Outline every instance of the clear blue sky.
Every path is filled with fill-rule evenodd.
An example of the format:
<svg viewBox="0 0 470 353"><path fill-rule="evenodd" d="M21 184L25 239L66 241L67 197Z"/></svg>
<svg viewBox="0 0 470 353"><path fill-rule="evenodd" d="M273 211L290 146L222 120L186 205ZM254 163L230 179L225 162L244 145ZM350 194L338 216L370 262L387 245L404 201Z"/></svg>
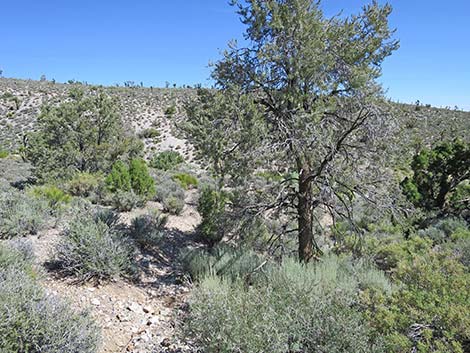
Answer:
<svg viewBox="0 0 470 353"><path fill-rule="evenodd" d="M209 61L216 61L230 39L241 38L243 27L227 0L85 0L74 1L60 0L15 0L1 2L0 37L0 65L6 77L38 79L43 74L62 83L70 79L111 85L129 80L155 86L163 86L166 81L180 85L200 83L208 85ZM401 48L384 63L382 81L391 98L404 102L420 101L438 106L458 106L470 111L470 0L389 0L394 9L390 24L397 29L396 37L401 40ZM327 15L331 15L344 8L346 13L358 11L365 0L324 0L322 5Z"/></svg>

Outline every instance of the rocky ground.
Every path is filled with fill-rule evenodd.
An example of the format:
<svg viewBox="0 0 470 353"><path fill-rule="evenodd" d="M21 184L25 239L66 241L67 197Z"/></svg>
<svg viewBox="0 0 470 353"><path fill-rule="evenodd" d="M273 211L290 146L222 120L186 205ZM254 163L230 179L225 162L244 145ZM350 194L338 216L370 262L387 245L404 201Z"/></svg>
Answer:
<svg viewBox="0 0 470 353"><path fill-rule="evenodd" d="M67 299L76 310L89 310L102 330L102 345L100 353L133 352L137 353L178 352L191 352L192 350L188 343L181 340L177 333L177 326L191 288L190 283L181 270L179 255L181 248L200 246L195 238L194 230L200 219L194 207L195 191L187 194L187 203L181 215L169 217L165 232L164 240L158 248L150 249L139 255L137 259L139 277L133 281L120 280L105 284L76 284L70 279L59 278L52 272L43 271L43 284L50 293ZM38 267L45 268L56 242L60 238L61 226L48 230L30 238ZM162 208L159 204L152 202L144 208L121 214L122 223L129 223L133 218L150 210Z"/></svg>
<svg viewBox="0 0 470 353"><path fill-rule="evenodd" d="M52 272L47 272L45 264L50 260L54 246L62 231L61 224L30 238L38 267L43 269L43 284L50 293L67 299L76 310L89 310L102 330L102 343L100 353L134 352L139 353L176 352L192 352L191 348L177 336L177 325L191 288L181 269L179 258L180 250L188 246L199 246L193 231L201 220L195 208L196 191L188 191L184 211L178 216L170 216L166 228L164 240L157 248L147 250L137 258L139 277L132 281L119 280L105 284L77 284L66 278L59 278ZM150 158L156 152L166 150L178 150L188 163L194 162L191 146L175 131L175 125L184 114L183 104L195 91L186 89L160 89L136 87L100 87L109 95L118 98L119 107L124 123L138 134L149 128L158 130L159 136L144 139L146 157ZM14 151L21 146L28 133L35 130L36 123L42 104L57 104L67 98L70 89L79 87L89 92L98 87L79 84L69 84L0 78L0 149ZM8 182L13 182L18 174L24 177L30 173L21 161L7 159L2 162L0 177ZM121 214L122 222L129 224L133 218L154 209L161 209L161 204L150 202L143 208Z"/></svg>

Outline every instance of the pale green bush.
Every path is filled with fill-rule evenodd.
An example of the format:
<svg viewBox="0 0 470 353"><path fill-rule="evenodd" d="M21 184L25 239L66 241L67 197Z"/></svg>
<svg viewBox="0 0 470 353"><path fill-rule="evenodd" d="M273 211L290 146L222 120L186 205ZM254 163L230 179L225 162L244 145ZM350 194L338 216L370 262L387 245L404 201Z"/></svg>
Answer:
<svg viewBox="0 0 470 353"><path fill-rule="evenodd" d="M190 301L189 317L185 326L186 334L205 352L242 352L253 353L270 352L277 353L294 352L357 353L384 352L381 339L377 338L360 310L356 307L359 302L359 295L362 290L373 288L385 293L390 290L390 285L382 273L365 264L357 264L348 259L342 259L335 257L328 257L316 264L303 265L291 260L286 261L279 267L271 267L264 280L257 281L251 286L241 279L233 281L223 278L212 276L206 277L194 291Z"/></svg>
<svg viewBox="0 0 470 353"><path fill-rule="evenodd" d="M31 234L35 234L44 227L48 220L50 215L50 210L45 200L29 196L13 188L0 188L0 239L7 239L15 237L22 237Z"/></svg>
<svg viewBox="0 0 470 353"><path fill-rule="evenodd" d="M245 279L249 276L250 281L260 274L252 272L262 265L263 272L269 266L263 257L253 251L244 249L239 249L226 245L219 245L209 250L201 249L186 249L181 252L181 257L184 268L194 280L201 280L207 276L212 275L235 280L240 278Z"/></svg>
<svg viewBox="0 0 470 353"><path fill-rule="evenodd" d="M132 191L118 191L111 195L111 203L114 209L122 212L126 212L130 211L135 208L143 206L145 202L140 196L136 194Z"/></svg>
<svg viewBox="0 0 470 353"><path fill-rule="evenodd" d="M48 204L48 205L52 210L56 211L63 207L63 206L71 201L71 196L56 186L54 185L43 185L39 186L36 186L29 189L28 192L33 196L45 200Z"/></svg>
<svg viewBox="0 0 470 353"><path fill-rule="evenodd" d="M139 246L144 247L151 247L159 244L163 238L163 233L164 227L167 221L167 217L163 216L159 212L155 211L135 218L132 221L130 229L130 236Z"/></svg>
<svg viewBox="0 0 470 353"><path fill-rule="evenodd" d="M17 249L0 245L0 352L5 353L94 353L98 350L99 336L99 330L87 312L75 312L64 302L53 296L47 295L35 280L35 273L26 255Z"/></svg>
<svg viewBox="0 0 470 353"><path fill-rule="evenodd" d="M99 213L95 215L90 212L87 211L83 212L79 212L71 222L65 231L61 240L57 246L56 251L55 262L61 273L76 276L80 281L99 280L105 280L132 275L134 268L133 258L134 248L132 244L118 227L114 218L109 215Z"/></svg>
<svg viewBox="0 0 470 353"><path fill-rule="evenodd" d="M87 198L88 197L99 198L103 194L104 184L104 177L100 174L95 174L83 172L84 173L78 173L73 176L72 179L67 182L66 186L67 192L74 196Z"/></svg>
<svg viewBox="0 0 470 353"><path fill-rule="evenodd" d="M171 214L176 215L180 215L183 210L185 203L184 204L184 199L181 199L175 196L169 196L163 200L162 204L164 208L164 210Z"/></svg>
<svg viewBox="0 0 470 353"><path fill-rule="evenodd" d="M179 183L175 181L172 177L166 173L162 172L155 177L157 185L156 191L156 195L155 199L162 203L165 211L176 215L180 214L184 207L185 201L185 194L183 189Z"/></svg>
<svg viewBox="0 0 470 353"><path fill-rule="evenodd" d="M173 180L177 181L181 186L182 188L186 190L193 187L197 187L198 183L198 179L193 175L186 173L180 172L182 173L177 173L172 176Z"/></svg>

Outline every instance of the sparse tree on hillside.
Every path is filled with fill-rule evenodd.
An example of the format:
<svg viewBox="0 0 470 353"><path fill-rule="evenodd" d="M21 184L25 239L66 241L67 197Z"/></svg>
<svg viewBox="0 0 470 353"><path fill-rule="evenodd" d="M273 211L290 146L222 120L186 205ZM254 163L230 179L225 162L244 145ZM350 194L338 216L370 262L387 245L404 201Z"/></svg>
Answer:
<svg viewBox="0 0 470 353"><path fill-rule="evenodd" d="M306 262L314 258L319 251L315 236L316 213L320 208L330 210L332 214L349 217L350 204L357 195L369 196L365 190L365 179L372 174L373 168L365 163L365 157L372 158L381 148L375 142L381 139L388 116L380 109L381 89L375 80L381 75L381 62L399 47L387 22L392 7L374 1L356 16L325 18L316 0L248 0L246 6L233 0L243 23L247 26L245 37L248 47L238 48L236 43L231 43L222 60L215 65L213 76L219 91L201 91L197 99L188 109L189 118L183 128L198 149L208 155L216 172L230 176L229 181L234 182L260 171L284 176L279 180L276 198L268 204L262 205L264 209L283 208L288 216L293 214L298 224L299 259Z"/></svg>
<svg viewBox="0 0 470 353"><path fill-rule="evenodd" d="M452 142L444 142L437 145L431 149L425 148L415 155L411 164L413 174L412 178L406 177L401 184L403 191L409 200L416 206L428 211L435 211L457 213L470 210L470 144L460 140L456 140Z"/></svg>
<svg viewBox="0 0 470 353"><path fill-rule="evenodd" d="M102 93L97 93L93 95L85 95L83 91L77 89L70 92L70 100L58 106L44 106L38 120L38 132L31 135L26 148L26 158L32 162L37 174L41 179L54 178L66 178L77 172L87 172L108 171L115 160L119 157L125 156L132 157L139 155L143 147L133 136L126 133L114 100Z"/></svg>

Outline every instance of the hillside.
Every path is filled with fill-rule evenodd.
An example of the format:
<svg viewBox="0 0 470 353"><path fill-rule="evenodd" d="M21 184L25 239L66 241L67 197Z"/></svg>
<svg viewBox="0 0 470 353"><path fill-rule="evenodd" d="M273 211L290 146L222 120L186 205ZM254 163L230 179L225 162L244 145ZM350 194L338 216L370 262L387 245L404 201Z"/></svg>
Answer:
<svg viewBox="0 0 470 353"><path fill-rule="evenodd" d="M183 153L189 156L190 148L183 139L178 138L178 134L175 130L175 122L185 114L183 106L194 94L194 89L168 88L117 87L107 87L76 84L63 84L46 81L41 81L0 78L0 147L13 150L21 145L23 137L30 131L34 131L36 119L43 104L56 104L66 99L70 90L79 87L87 92L98 89L103 90L109 95L118 99L120 112L124 121L138 134L147 129L153 127L160 131L161 136L155 139L144 139L147 152L172 148L181 149ZM470 123L470 112L431 107L426 105L414 105L391 102L393 117L398 120L395 132L403 140L418 147L420 144L427 145L433 141L457 137L469 139Z"/></svg>
<svg viewBox="0 0 470 353"><path fill-rule="evenodd" d="M62 84L43 81L24 80L0 78L0 147L14 150L22 144L23 137L29 132L35 130L35 123L42 105L55 105L65 100L70 90L76 88L82 89L86 92L99 89L105 91L109 96L118 98L119 108L123 121L138 134L149 128L155 128L161 133L158 137L144 139L147 152L174 148L180 150L184 155L189 155L190 151L184 140L178 138L174 130L174 124L183 113L183 105L193 94L192 90L186 89L168 89L132 87L101 87L78 84Z"/></svg>
<svg viewBox="0 0 470 353"><path fill-rule="evenodd" d="M176 128L179 122L186 118L184 105L197 94L194 89L165 89L134 87L104 87L0 78L0 151L8 151L10 156L0 159L0 204L21 205L5 216L13 218L4 224L0 221L0 262L3 244L30 248L35 268L38 272L41 284L49 295L65 299L75 311L89 310L101 333L102 340L98 353L134 352L139 353L168 352L196 352L198 348L191 339L181 336L180 328L191 298L195 298L200 310L199 324L205 328L206 313L215 312L213 320L238 310L225 311L226 305L237 305L236 301L228 301L215 297L217 306L204 308L205 303L213 299L212 294L204 294L204 288L211 288L212 282L198 284L200 273L227 272L231 275L239 270L246 280L264 266L272 260L263 258L270 251L238 252L222 246L209 253L204 250L213 245L197 232L202 217L197 206L205 188L197 186L214 181L204 172L205 166L194 160L193 149ZM27 184L32 172L30 164L21 160L17 154L28 140L28 133L35 131L36 122L43 105L58 105L66 100L71 89L82 88L87 94L100 89L116 100L126 131L134 131L144 143L146 159L158 193L143 202L134 204L124 211L119 200L113 199L108 186L98 173L92 177L97 179L96 194L66 195L73 193L68 180L56 182L66 201L60 200L46 207L39 216L46 218L42 225L28 209L50 197L34 193L50 186ZM54 253L66 235L75 215L88 207L85 202L91 202L97 210L114 210L120 230L127 237L143 237L131 241L139 244L132 258L136 275L130 280L124 277L96 283L89 282L79 283L55 270L53 265ZM385 167L390 178L379 187L386 193L397 188L397 181L410 172L409 164L415 153L438 142L458 137L470 142L470 112L442 109L426 106L383 102L384 106L391 112L393 135L385 148L391 151L391 164ZM382 227L384 233L389 232L390 246L374 247L370 252L379 266L389 258L382 260L380 251L397 251L394 244L402 229L383 220L376 224L361 224L370 239L382 239ZM157 169L151 162L156 153L171 150L181 153L184 162L167 170ZM277 231L276 224L267 218L257 225L255 217L243 225L257 236ZM338 269L333 266L357 266L357 271L370 271L357 264L337 263L333 260L320 270L329 273ZM193 258L182 258L182 252L186 248L201 252ZM10 240L13 228L25 231L21 240ZM365 275L378 276L383 283L388 283L384 273L369 273ZM216 222L216 234L221 229L232 225ZM337 229L326 231L327 242L331 240ZM307 283L295 274L291 281L299 280L299 288ZM260 186L276 180L267 174ZM33 230L21 228L30 221L28 217L32 218ZM175 200L180 203L177 212L170 210ZM166 223L158 224L161 213L168 219ZM295 250L286 242L287 253L292 254ZM226 323L227 327L238 322L236 317ZM358 208L359 212L366 221L369 215ZM260 237L264 247L268 249L268 240ZM194 184L183 184L191 177L195 178ZM209 200L209 211L218 206ZM257 294L253 292L255 296L247 303L254 305ZM224 287L217 278L215 288ZM204 335L213 334L211 327ZM329 217L323 225L332 223ZM318 276L314 271L307 276ZM156 231L158 240L152 238ZM303 269L293 270L303 274ZM197 297L191 297L193 290ZM296 306L296 302L286 304Z"/></svg>

